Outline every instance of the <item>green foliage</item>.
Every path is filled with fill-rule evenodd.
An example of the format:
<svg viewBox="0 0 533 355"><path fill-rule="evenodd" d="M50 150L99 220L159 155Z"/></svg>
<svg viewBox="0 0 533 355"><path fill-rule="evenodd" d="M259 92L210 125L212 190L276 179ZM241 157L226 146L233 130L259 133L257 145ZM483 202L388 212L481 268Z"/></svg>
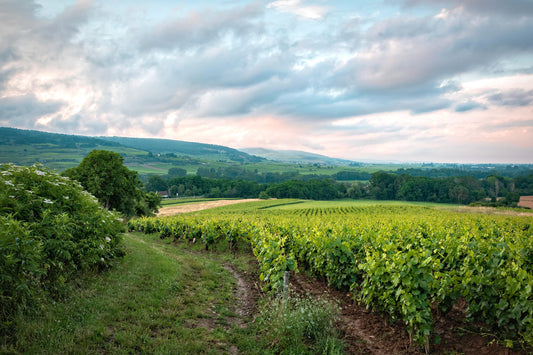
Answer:
<svg viewBox="0 0 533 355"><path fill-rule="evenodd" d="M261 191L259 195L258 196L259 199L263 199L266 200L270 198L270 197L266 191Z"/></svg>
<svg viewBox="0 0 533 355"><path fill-rule="evenodd" d="M324 298L303 297L292 294L288 297L271 299L262 306L257 322L262 334L262 338L269 343L273 344L273 351L282 354L343 354L343 345L338 339L336 332L335 323L338 319L340 312L339 306Z"/></svg>
<svg viewBox="0 0 533 355"><path fill-rule="evenodd" d="M136 172L129 169L123 165L123 157L119 154L114 152L103 150L93 150L88 156L84 158L78 167L70 169L64 172L65 175L80 182L85 189L92 194L108 209L113 209L122 213L127 216L142 215L146 215L156 211L160 201L154 194L148 195L141 190L142 184L138 178Z"/></svg>
<svg viewBox="0 0 533 355"><path fill-rule="evenodd" d="M433 313L447 313L460 298L466 300L468 320L484 322L500 334L532 344L533 316L533 274L533 223L530 217L496 216L458 213L424 207L393 204L389 205L303 208L288 210L227 208L223 214L217 211L165 218L132 220L129 228L160 233L161 237L185 238L191 240L208 234L215 241L232 236L240 241L249 243L258 261L265 288L280 291L285 271L305 269L318 276L323 277L334 287L353 290L357 300L395 320L405 323L414 341L428 346L433 330ZM267 208L283 201L258 201Z"/></svg>
<svg viewBox="0 0 533 355"><path fill-rule="evenodd" d="M11 317L19 310L24 310L27 305L37 303L43 292L54 297L61 296L63 285L79 270L98 270L112 266L116 258L123 255L121 244L121 234L123 227L118 215L102 208L94 197L85 191L80 184L40 166L20 167L3 164L0 168L0 222L2 227L0 234L0 280L1 288L0 301L3 312L1 316L2 324L8 324ZM7 331L3 327L0 331Z"/></svg>
<svg viewBox="0 0 533 355"><path fill-rule="evenodd" d="M0 320L2 324L0 327L0 334L4 333L13 327L12 321L12 317L17 309L24 310L34 305L34 303L42 297L42 290L39 286L41 277L45 274L45 268L42 261L42 242L32 236L26 223L19 221L10 216L0 216L0 255L0 304L1 308L0 315Z"/></svg>

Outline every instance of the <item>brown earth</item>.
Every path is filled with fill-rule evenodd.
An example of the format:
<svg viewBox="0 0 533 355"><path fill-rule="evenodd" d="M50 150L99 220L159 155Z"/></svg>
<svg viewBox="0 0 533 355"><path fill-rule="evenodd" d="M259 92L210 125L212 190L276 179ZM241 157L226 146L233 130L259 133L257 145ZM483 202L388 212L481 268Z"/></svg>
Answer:
<svg viewBox="0 0 533 355"><path fill-rule="evenodd" d="M443 210L451 210L455 212L462 213L472 213L498 215L516 216L529 217L533 217L533 212L524 212L513 210L507 210L494 207L476 206L473 207L469 206L459 206L461 207L456 207L452 209L448 208L448 207Z"/></svg>
<svg viewBox="0 0 533 355"><path fill-rule="evenodd" d="M352 294L332 289L324 282L300 273L296 274L291 273L290 280L291 288L300 294L309 297L325 297L339 304L341 308L340 320L337 325L341 332L346 354L375 354L379 355L400 354L426 354L425 349L410 342L406 326L398 322L390 324L385 317L375 312L369 311L365 307L354 302ZM511 350L498 343L498 339L487 331L480 325L470 325L464 322L464 306L456 306L451 312L444 316L434 315L435 323L435 334L441 338L440 344L431 343L429 354L456 354L501 355L531 354L533 349ZM247 319L257 312L257 304L260 297L264 297L256 278L253 274L240 274L232 265L225 264L224 268L234 276L237 282L237 288L234 295L238 298L235 312L242 318ZM233 324L243 327L247 325L242 321L236 320Z"/></svg>
<svg viewBox="0 0 533 355"><path fill-rule="evenodd" d="M533 196L521 196L519 201L518 206L523 207L527 207L533 209Z"/></svg>
<svg viewBox="0 0 533 355"><path fill-rule="evenodd" d="M376 354L380 355L393 354L425 354L425 349L410 342L407 327L400 322L390 324L385 317L375 312L370 311L364 306L354 302L353 294L347 292L331 289L326 283L299 273L293 274L291 284L298 292L316 297L325 295L332 300L339 302L342 308L339 326L344 335L343 339L346 343L346 351L350 354ZM483 336L479 330L484 328L479 325L470 325L465 322L464 307L455 306L448 314L441 316L434 314L435 324L435 334L441 338L439 345L432 343L430 350L430 354L474 354L479 355L530 354L533 349L526 351L513 351L499 344L496 338L485 331ZM479 327L477 333L474 327Z"/></svg>
<svg viewBox="0 0 533 355"><path fill-rule="evenodd" d="M211 201L195 203L173 206L164 207L159 210L158 216L169 216L177 214L192 212L218 207L240 203L246 202L259 201L259 199L242 199L238 200L223 200Z"/></svg>

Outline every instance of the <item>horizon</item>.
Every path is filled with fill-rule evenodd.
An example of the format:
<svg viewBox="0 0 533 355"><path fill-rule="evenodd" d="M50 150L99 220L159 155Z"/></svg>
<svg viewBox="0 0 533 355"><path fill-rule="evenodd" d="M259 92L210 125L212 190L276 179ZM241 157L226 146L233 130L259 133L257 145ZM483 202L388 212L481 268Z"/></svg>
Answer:
<svg viewBox="0 0 533 355"><path fill-rule="evenodd" d="M76 135L168 139L219 145L236 149L257 148L299 151L358 162L369 161L452 164L533 164L533 3L528 1L466 0L400 0L364 1L288 0L266 1L235 0L224 2L210 0L170 2L166 1L34 0L5 0L0 8L0 126Z"/></svg>
<svg viewBox="0 0 533 355"><path fill-rule="evenodd" d="M29 130L32 131L52 134L69 135L99 139L112 138L126 138L143 139L166 140L180 141L181 142L198 144L213 145L237 150L246 154L260 156L246 151L249 150L254 150L258 149L276 153L284 153L288 152L310 154L334 160L343 160L350 163L359 163L379 165L422 165L426 164L447 165L463 165L468 166L485 165L505 165L509 166L528 165L533 165L533 163L507 163L483 162L479 163L473 162L447 162L425 161L404 161L382 160L365 159L359 160L352 160L319 154L301 150L276 150L263 147L254 147L236 148L217 144L183 140L179 140L167 138L153 137L133 137L111 136L96 136L50 132L39 130ZM21 129L14 127L6 127L0 126L0 129L4 128L13 129ZM277 161L276 158L270 161ZM268 157L264 159L270 160Z"/></svg>

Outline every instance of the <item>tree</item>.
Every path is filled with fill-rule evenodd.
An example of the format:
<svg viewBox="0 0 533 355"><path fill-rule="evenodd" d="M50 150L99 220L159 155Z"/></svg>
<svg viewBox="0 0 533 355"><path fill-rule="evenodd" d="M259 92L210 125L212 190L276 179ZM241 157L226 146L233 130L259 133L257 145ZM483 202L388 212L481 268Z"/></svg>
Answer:
<svg viewBox="0 0 533 355"><path fill-rule="evenodd" d="M123 158L119 153L103 150L93 150L90 154L83 159L79 166L65 171L64 175L79 181L86 190L93 195L108 209L114 209L122 213L127 216L131 216L141 214L147 214L148 210L154 211L154 204L157 203L153 196L149 196L141 190L142 184L137 175L137 172L130 170L123 165Z"/></svg>
<svg viewBox="0 0 533 355"><path fill-rule="evenodd" d="M157 175L154 175L150 176L146 184L146 190L155 192L160 191L166 191L168 186L167 181L164 180L161 176Z"/></svg>
<svg viewBox="0 0 533 355"><path fill-rule="evenodd" d="M168 175L171 177L182 177L187 175L187 170L182 168L175 167L168 169Z"/></svg>

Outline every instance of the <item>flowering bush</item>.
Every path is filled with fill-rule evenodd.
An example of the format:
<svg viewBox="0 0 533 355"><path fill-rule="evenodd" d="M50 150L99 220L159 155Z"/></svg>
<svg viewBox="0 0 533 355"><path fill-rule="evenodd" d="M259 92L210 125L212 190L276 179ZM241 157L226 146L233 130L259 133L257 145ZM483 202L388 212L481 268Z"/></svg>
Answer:
<svg viewBox="0 0 533 355"><path fill-rule="evenodd" d="M44 294L55 296L62 286L77 270L100 270L111 266L116 258L123 255L121 233L124 227L118 214L103 209L92 195L83 190L79 183L57 174L42 166L22 167L11 165L0 165L0 306L3 311L0 315L0 322L8 322L9 318L17 309L36 302Z"/></svg>

